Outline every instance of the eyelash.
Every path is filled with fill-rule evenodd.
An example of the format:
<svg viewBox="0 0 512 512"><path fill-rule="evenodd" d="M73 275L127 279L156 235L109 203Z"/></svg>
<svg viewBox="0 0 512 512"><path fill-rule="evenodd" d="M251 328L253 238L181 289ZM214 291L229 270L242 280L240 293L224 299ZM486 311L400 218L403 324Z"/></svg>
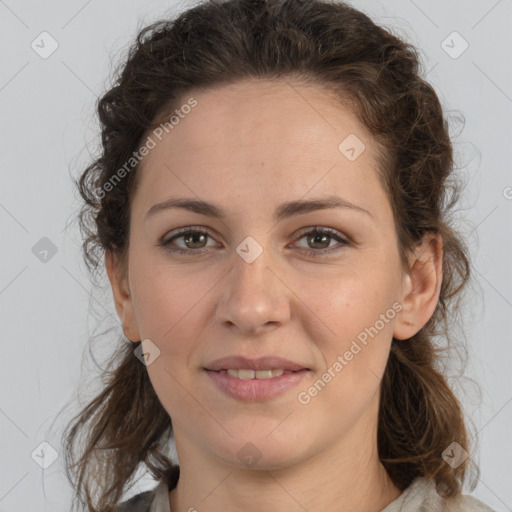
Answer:
<svg viewBox="0 0 512 512"><path fill-rule="evenodd" d="M303 232L302 231L298 240L303 238L307 235L315 234L316 235L320 234L328 235L339 242L341 246L337 248L319 249L304 249L304 251L308 256L315 257L320 257L342 249L344 246L349 245L348 241L340 236L337 231L330 228L314 227L308 231ZM197 255L202 254L208 250L207 248L195 249L185 249L172 247L170 246L171 242L188 234L201 234L206 235L211 238L213 238L208 231L195 227L188 227L180 230L172 237L165 241L160 241L159 245L163 246L166 250L176 254L183 254L190 255L191 251Z"/></svg>

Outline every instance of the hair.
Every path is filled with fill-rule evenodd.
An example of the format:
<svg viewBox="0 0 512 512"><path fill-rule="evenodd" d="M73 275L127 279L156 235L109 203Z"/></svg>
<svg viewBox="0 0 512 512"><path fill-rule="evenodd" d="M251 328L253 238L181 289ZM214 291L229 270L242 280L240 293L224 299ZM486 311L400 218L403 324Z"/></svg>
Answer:
<svg viewBox="0 0 512 512"><path fill-rule="evenodd" d="M440 367L441 349L434 341L437 336L449 337L449 320L460 308L460 295L470 276L469 253L463 240L451 225L450 212L461 193L454 176L453 151L447 122L435 90L421 77L418 50L386 29L375 24L368 16L343 2L332 0L226 0L200 3L172 19L164 19L142 28L116 73L112 87L98 100L97 109L101 126L101 152L75 182L83 201L79 216L83 255L91 275L97 274L107 250L126 266L129 240L130 205L137 187L138 162L115 186L107 186L138 150L147 132L172 113L191 92L250 79L279 80L296 79L328 89L355 114L373 136L379 149L379 177L392 207L401 257L405 265L407 255L429 232L441 235L443 243L442 281L437 308L425 326L408 340L393 340L381 387L377 440L379 457L394 484L403 490L419 475L433 480L439 493L447 497L459 495L468 472L468 459L454 469L443 460L442 453L454 440L468 451L468 438L462 408ZM74 484L75 496L93 512L109 512L118 503L141 462L154 478L175 486L180 470L167 454L173 423L154 392L145 366L134 356L134 343L119 343L105 374L101 392L69 422L64 435L67 477ZM81 439L84 445L79 457L74 453Z"/></svg>

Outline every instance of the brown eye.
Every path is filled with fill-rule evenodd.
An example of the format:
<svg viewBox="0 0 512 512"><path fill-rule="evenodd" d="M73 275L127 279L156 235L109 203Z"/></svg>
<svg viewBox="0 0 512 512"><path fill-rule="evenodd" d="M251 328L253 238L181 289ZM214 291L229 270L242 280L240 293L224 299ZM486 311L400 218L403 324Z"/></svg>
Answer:
<svg viewBox="0 0 512 512"><path fill-rule="evenodd" d="M160 245L164 246L166 250L177 253L186 254L199 254L203 253L207 246L206 243L208 238L212 238L208 232L197 228L189 227L178 231L174 236L160 242ZM175 240L183 240L184 246L180 246L176 247Z"/></svg>
<svg viewBox="0 0 512 512"><path fill-rule="evenodd" d="M194 248L192 249L202 248L202 244L204 244L208 236L207 234L201 233L189 233L178 238L183 238L184 241L188 248ZM198 248L197 244L201 245ZM189 245L190 243L192 247Z"/></svg>
<svg viewBox="0 0 512 512"><path fill-rule="evenodd" d="M326 228L314 227L316 228L303 233L300 238L301 239L305 238L309 248L304 248L307 254L314 257L329 254L343 248L344 246L349 244L349 242L340 236L337 231L333 230L330 228ZM340 247L330 248L329 245L333 239L337 241Z"/></svg>

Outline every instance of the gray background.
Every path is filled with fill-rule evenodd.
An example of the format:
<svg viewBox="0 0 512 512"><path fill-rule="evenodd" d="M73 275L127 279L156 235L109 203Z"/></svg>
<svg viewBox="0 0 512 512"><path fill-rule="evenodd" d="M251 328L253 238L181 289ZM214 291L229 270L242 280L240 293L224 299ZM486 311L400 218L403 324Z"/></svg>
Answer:
<svg viewBox="0 0 512 512"><path fill-rule="evenodd" d="M74 394L81 378L88 379L97 369L95 361L108 354L121 331L108 288L95 290L81 260L79 232L72 221L79 205L70 177L82 171L99 141L93 103L106 87L114 65L140 26L165 14L183 10L193 2L142 0L54 0L48 1L0 0L0 144L0 224L1 228L0 303L2 342L0 401L0 511L68 511L71 492L64 477L59 432L64 420L79 409ZM458 380L457 390L473 423L479 443L477 458L482 472L474 494L498 511L512 511L512 413L511 358L512 296L512 221L511 125L512 115L512 2L508 0L436 1L417 0L355 0L351 3L420 47L425 71L451 118L457 161L468 184L459 212L459 227L468 237L473 253L475 279L463 320L471 362L463 374L480 385L481 397L470 380ZM92 358L88 351L88 336L111 327L112 331L96 338ZM46 30L59 46L47 59L39 54L52 48L49 36L39 36ZM145 476L131 494L154 484ZM44 470L35 461L50 464L54 447L58 458ZM94 384L89 385L83 399L92 396ZM98 328L95 316L106 317ZM68 402L71 409L56 416ZM470 47L459 55L466 40Z"/></svg>

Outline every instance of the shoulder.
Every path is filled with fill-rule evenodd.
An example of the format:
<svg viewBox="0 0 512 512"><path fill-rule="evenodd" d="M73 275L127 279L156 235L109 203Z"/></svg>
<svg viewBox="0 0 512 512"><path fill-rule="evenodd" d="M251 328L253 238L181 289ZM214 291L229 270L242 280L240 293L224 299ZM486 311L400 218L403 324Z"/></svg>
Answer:
<svg viewBox="0 0 512 512"><path fill-rule="evenodd" d="M444 499L437 493L433 482L421 477L415 480L400 496L386 507L382 512L415 512L419 511L424 512L496 512L473 496L463 494L453 498Z"/></svg>
<svg viewBox="0 0 512 512"><path fill-rule="evenodd" d="M451 503L447 503L446 510L448 512L495 512L495 511L476 498L472 496L468 495L462 495L457 499L453 500Z"/></svg>
<svg viewBox="0 0 512 512"><path fill-rule="evenodd" d="M152 503L156 494L156 492L159 486L157 488L139 493L124 501L118 504L111 512L150 512Z"/></svg>
<svg viewBox="0 0 512 512"><path fill-rule="evenodd" d="M131 497L131 498L120 503L113 508L112 512L171 512L169 498L169 490L176 487L180 471L179 465L173 465L167 469L165 476L166 481L158 481L157 485L152 489L142 492Z"/></svg>

